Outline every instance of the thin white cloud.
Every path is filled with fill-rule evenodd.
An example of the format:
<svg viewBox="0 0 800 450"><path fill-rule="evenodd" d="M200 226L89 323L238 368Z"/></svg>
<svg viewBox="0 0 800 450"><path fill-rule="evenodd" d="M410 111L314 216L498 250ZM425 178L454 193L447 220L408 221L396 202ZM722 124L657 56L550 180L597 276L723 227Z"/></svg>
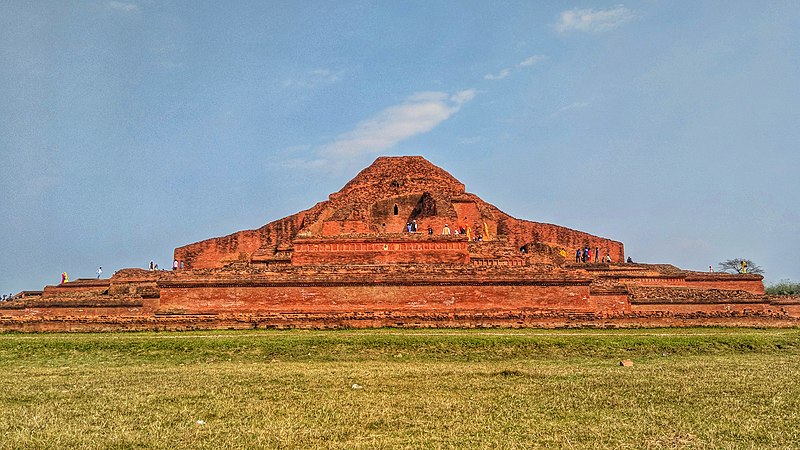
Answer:
<svg viewBox="0 0 800 450"><path fill-rule="evenodd" d="M177 69L182 67L185 65L180 61L183 50L174 44L170 44L152 48L151 50L153 54L155 62L161 67L168 70Z"/></svg>
<svg viewBox="0 0 800 450"><path fill-rule="evenodd" d="M532 66L542 61L546 58L544 55L534 55L527 58L516 65L517 68L519 69Z"/></svg>
<svg viewBox="0 0 800 450"><path fill-rule="evenodd" d="M473 136L471 137L463 138L459 139L458 143L461 145L472 145L484 142L485 138L482 136Z"/></svg>
<svg viewBox="0 0 800 450"><path fill-rule="evenodd" d="M278 158L266 164L269 169L275 167L333 172L351 169L350 165L359 163L358 157L384 152L404 140L428 132L458 112L462 106L473 99L478 92L474 89L467 89L450 94L445 92L424 92L413 94L400 104L386 108L372 117L358 123L351 131L341 134L328 144L313 147L304 145L288 147L278 151Z"/></svg>
<svg viewBox="0 0 800 450"><path fill-rule="evenodd" d="M452 95L450 99L452 103L458 106L459 108L452 112L457 112L458 109L465 103L472 100L475 96L477 92L475 89L468 89L466 90L459 91Z"/></svg>
<svg viewBox="0 0 800 450"><path fill-rule="evenodd" d="M629 21L634 18L634 13L623 5L618 5L612 8L603 10L585 9L574 9L561 12L558 22L555 25L556 32L565 33L573 31L588 32L604 32L615 28Z"/></svg>
<svg viewBox="0 0 800 450"><path fill-rule="evenodd" d="M128 3L117 1L109 1L105 4L107 9L128 13L134 12L139 9L138 5L132 3Z"/></svg>
<svg viewBox="0 0 800 450"><path fill-rule="evenodd" d="M320 68L309 71L300 77L285 79L282 85L287 88L312 88L321 85L335 83L342 80L345 70L343 69L334 70L323 68Z"/></svg>
<svg viewBox="0 0 800 450"><path fill-rule="evenodd" d="M590 106L590 102L574 102L570 104L562 107L555 111L550 117L554 117L567 112L586 108Z"/></svg>
<svg viewBox="0 0 800 450"><path fill-rule="evenodd" d="M544 55L533 55L516 64L515 68L518 70L522 70L528 67L530 67L540 62L546 58ZM510 68L504 68L496 74L486 74L483 79L490 80L500 80L504 79L510 75L513 69Z"/></svg>
<svg viewBox="0 0 800 450"><path fill-rule="evenodd" d="M488 74L484 76L484 79L489 80L500 80L506 78L510 73L511 72L509 68L504 68L497 74L496 75L492 74Z"/></svg>
<svg viewBox="0 0 800 450"><path fill-rule="evenodd" d="M324 159L314 159L290 158L282 161L278 164L267 163L267 168L290 169L311 169L318 170L328 168L330 167L330 162Z"/></svg>
<svg viewBox="0 0 800 450"><path fill-rule="evenodd" d="M360 122L353 130L341 135L333 142L320 148L320 155L327 159L350 158L384 151L409 138L429 131L459 111L463 105L473 99L476 94L474 88L450 94L443 92L425 92L412 95L399 105L388 107L373 117Z"/></svg>

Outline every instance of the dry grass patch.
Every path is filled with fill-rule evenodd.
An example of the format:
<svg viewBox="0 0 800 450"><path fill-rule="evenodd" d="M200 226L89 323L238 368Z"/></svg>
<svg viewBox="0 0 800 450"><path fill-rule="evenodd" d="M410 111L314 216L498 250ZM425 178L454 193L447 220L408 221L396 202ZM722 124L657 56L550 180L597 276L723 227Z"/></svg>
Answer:
<svg viewBox="0 0 800 450"><path fill-rule="evenodd" d="M697 330L578 331L498 330L407 331L387 330L320 332L291 331L66 335L0 335L0 448L525 448L793 448L800 440L796 425L800 419L800 330L701 329ZM617 365L622 357L634 359L636 365L628 368Z"/></svg>

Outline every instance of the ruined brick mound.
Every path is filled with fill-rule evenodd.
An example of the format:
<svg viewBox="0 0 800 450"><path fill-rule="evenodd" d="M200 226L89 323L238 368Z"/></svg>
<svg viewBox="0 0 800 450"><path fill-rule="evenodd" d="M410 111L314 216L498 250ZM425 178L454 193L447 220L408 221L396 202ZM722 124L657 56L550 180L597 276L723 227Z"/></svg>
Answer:
<svg viewBox="0 0 800 450"><path fill-rule="evenodd" d="M467 191L463 183L421 157L380 157L337 192L311 208L256 228L179 247L173 252L181 270L172 271L120 270L109 280L82 280L18 294L12 301L0 304L0 329L31 330L188 329L266 327L310 327L317 328L399 326L427 327L522 326L638 326L731 325L792 326L800 319L800 298L767 298L760 276L696 273L668 265L625 264L623 243L564 227L513 218ZM574 261L575 250L591 248L588 261Z"/></svg>
<svg viewBox="0 0 800 450"><path fill-rule="evenodd" d="M481 237L485 243L504 239L505 245L496 251L518 250L528 244L545 244L565 254L573 254L576 248L597 248L602 258L607 254L616 262L623 261L624 251L622 243L564 227L513 218L465 190L465 186L448 173L420 156L380 157L338 191L310 209L270 223L256 230L248 230L179 247L175 251L175 258L189 268L219 268L236 261L260 263L291 263L297 239L346 239L366 239L394 234L408 237L407 226L414 223L418 234L427 234L429 229L439 237L447 225L453 234L458 229L469 230L470 237ZM436 263L435 257L413 262Z"/></svg>

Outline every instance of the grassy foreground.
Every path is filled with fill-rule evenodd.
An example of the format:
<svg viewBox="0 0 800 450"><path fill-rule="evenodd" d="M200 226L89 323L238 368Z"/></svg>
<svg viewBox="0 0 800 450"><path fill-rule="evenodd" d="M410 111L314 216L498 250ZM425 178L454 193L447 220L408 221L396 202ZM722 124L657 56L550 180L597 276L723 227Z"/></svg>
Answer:
<svg viewBox="0 0 800 450"><path fill-rule="evenodd" d="M800 448L800 329L553 330L492 330L244 331L164 333L62 334L0 334L0 448L631 448ZM619 367L621 359L633 359L634 367Z"/></svg>

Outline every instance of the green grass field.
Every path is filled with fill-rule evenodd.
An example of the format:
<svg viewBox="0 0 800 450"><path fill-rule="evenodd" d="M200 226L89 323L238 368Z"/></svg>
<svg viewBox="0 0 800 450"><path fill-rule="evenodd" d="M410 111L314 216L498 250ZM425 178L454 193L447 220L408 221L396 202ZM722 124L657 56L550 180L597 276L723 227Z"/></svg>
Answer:
<svg viewBox="0 0 800 450"><path fill-rule="evenodd" d="M638 448L800 448L800 329L724 329L704 328L636 330L509 330L222 331L218 332L81 334L0 334L0 448ZM619 367L621 359L633 359L634 367Z"/></svg>

